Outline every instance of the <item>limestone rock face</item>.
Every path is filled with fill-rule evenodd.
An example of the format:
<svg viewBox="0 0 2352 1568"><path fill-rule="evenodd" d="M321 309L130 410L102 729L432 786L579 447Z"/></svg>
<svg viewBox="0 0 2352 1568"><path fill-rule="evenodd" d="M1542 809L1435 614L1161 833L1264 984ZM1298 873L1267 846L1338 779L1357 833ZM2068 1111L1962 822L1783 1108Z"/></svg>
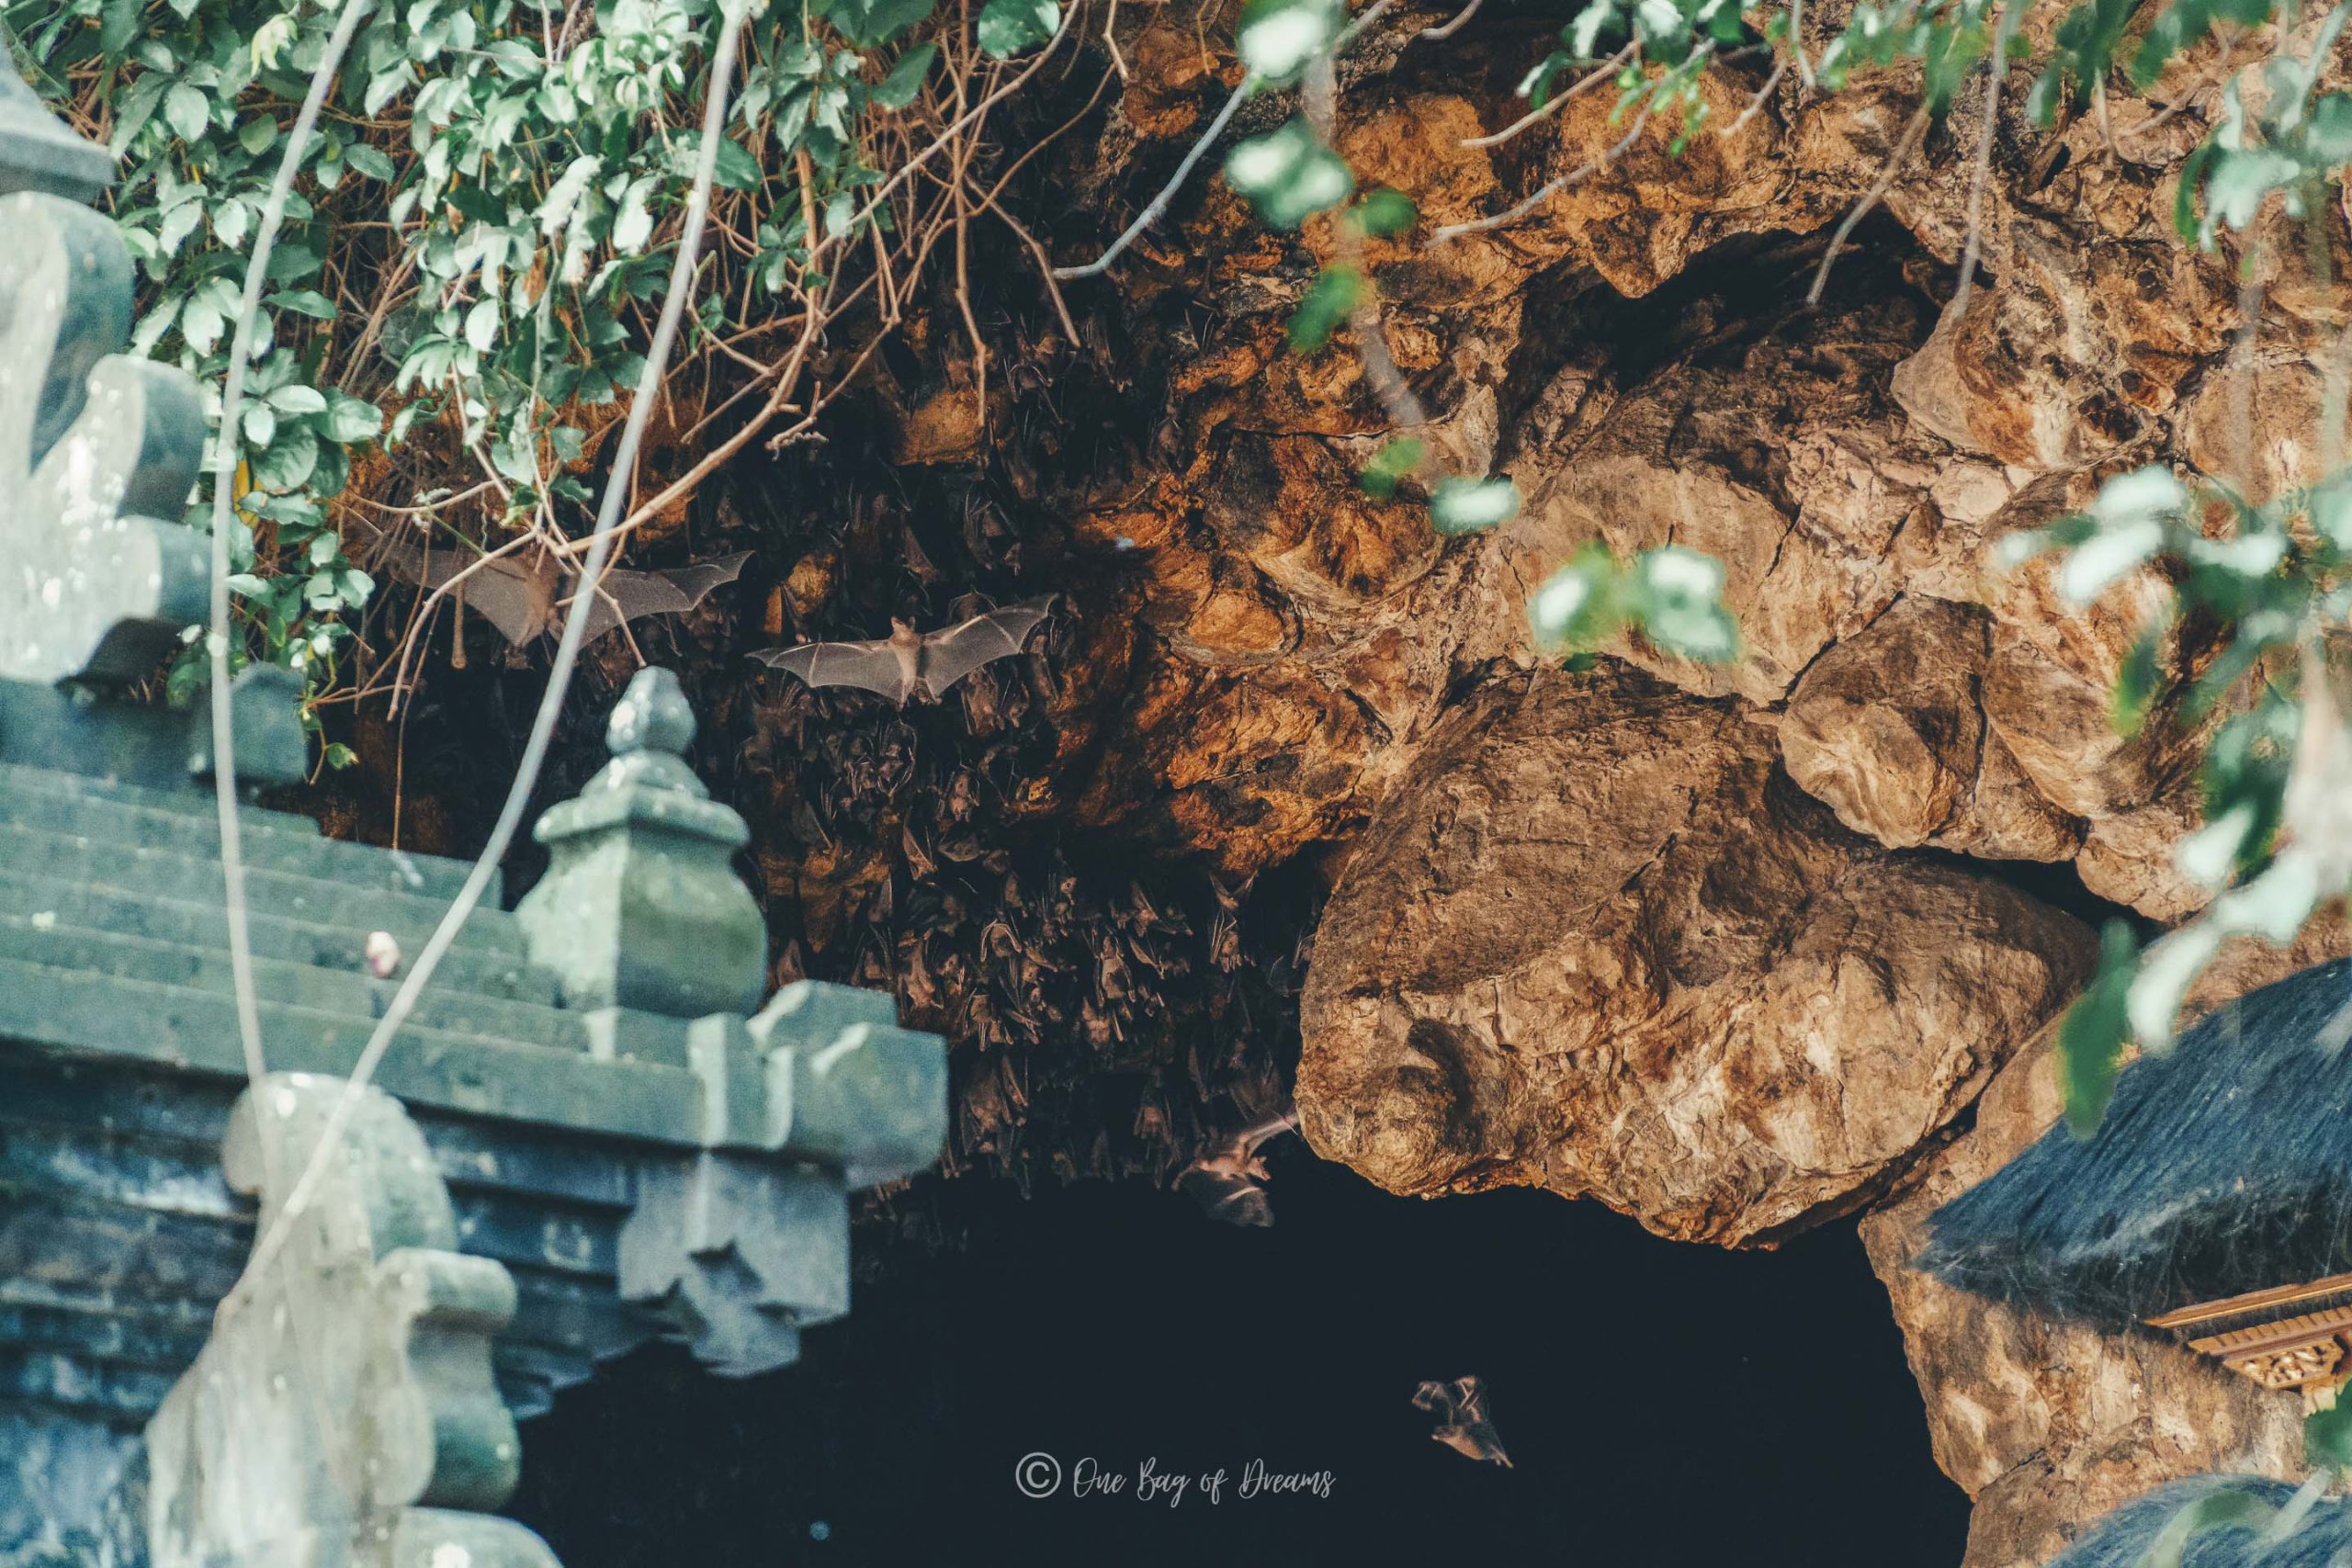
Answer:
<svg viewBox="0 0 2352 1568"><path fill-rule="evenodd" d="M1901 600L1869 627L1821 654L1791 696L1780 732L1784 763L1794 781L1830 806L1846 826L1894 848L1930 844L1995 859L2064 860L2083 844L2081 825L2042 799L1984 712L1983 685L1991 660L1991 618L1982 608L1922 597Z"/></svg>
<svg viewBox="0 0 2352 1568"><path fill-rule="evenodd" d="M1850 833L1777 770L1775 737L1730 703L1698 701L1637 674L1544 674L1458 715L1374 819L1326 909L1303 1003L1298 1100L1310 1143L1394 1190L1419 1194L1516 1183L1601 1199L1666 1236L1724 1243L1758 1242L1855 1206L1880 1190L2063 1002L2085 973L2092 939L2080 924L1996 882L1895 855Z"/></svg>

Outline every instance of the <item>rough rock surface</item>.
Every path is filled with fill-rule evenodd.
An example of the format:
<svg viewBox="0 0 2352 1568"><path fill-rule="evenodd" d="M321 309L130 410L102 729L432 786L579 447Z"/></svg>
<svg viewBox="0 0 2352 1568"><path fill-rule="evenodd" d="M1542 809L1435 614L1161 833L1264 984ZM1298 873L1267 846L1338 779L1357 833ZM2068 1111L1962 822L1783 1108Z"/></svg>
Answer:
<svg viewBox="0 0 2352 1568"><path fill-rule="evenodd" d="M2002 1070L1976 1102L1973 1128L1926 1164L1901 1200L1867 1216L1860 1226L1875 1269L1885 1284L1921 1389L1938 1463L1975 1499L1964 1568L2035 1568L2103 1512L2169 1479L2207 1471L2251 1472L2300 1482L2303 1474L2300 1400L2267 1391L2155 1334L2114 1335L2017 1310L1941 1284L1906 1266L1925 1241L1925 1219L1940 1203L1991 1174L2053 1125L2062 1112L2052 1041L2046 1033ZM2331 921L2283 953L2245 939L2233 943L2191 995L2191 1012L2201 1012L2298 968L2346 951L2346 930Z"/></svg>
<svg viewBox="0 0 2352 1568"><path fill-rule="evenodd" d="M1859 1204L1957 1113L2080 982L2092 942L2080 924L1992 880L1898 855L1847 832L1777 771L1774 736L1730 703L1697 701L1638 674L1545 674L1499 691L1459 718L1420 755L1416 779L1384 803L1327 906L1303 1003L1298 1100L1310 1143L1395 1190L1425 1193L1511 1183L1597 1197L1678 1240L1760 1241Z"/></svg>

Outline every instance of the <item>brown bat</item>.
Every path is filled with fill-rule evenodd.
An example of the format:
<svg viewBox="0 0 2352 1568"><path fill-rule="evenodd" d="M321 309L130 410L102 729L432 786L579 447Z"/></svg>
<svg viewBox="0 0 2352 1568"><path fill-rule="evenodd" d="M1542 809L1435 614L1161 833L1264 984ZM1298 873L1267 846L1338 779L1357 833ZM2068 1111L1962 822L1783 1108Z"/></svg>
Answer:
<svg viewBox="0 0 2352 1568"><path fill-rule="evenodd" d="M1273 1223L1264 1184L1270 1176L1258 1151L1269 1140L1297 1128L1296 1112L1287 1111L1251 1124L1232 1136L1205 1149L1178 1175L1177 1184L1212 1217L1239 1226L1266 1228Z"/></svg>
<svg viewBox="0 0 2352 1568"><path fill-rule="evenodd" d="M1486 1410L1486 1393L1481 1378L1470 1375L1449 1382L1422 1382L1413 1397L1413 1404L1440 1417L1431 1438L1474 1461L1512 1468Z"/></svg>
<svg viewBox="0 0 2352 1568"><path fill-rule="evenodd" d="M548 551L495 558L471 571L452 592L464 605L492 623L509 642L517 646L560 628L580 580L575 572ZM743 552L719 559L666 570L642 571L609 569L602 574L588 616L585 637L592 640L646 615L683 612L695 607L717 587L736 581L751 552ZM395 576L431 590L447 584L477 558L460 548L427 551L417 546L396 540L374 558Z"/></svg>
<svg viewBox="0 0 2352 1568"><path fill-rule="evenodd" d="M854 686L888 697L901 708L918 693L934 701L979 665L1016 653L1048 610L1054 596L1047 594L980 615L950 627L922 634L894 618L892 635L886 639L809 643L785 649L761 650L751 656L794 675L811 687Z"/></svg>

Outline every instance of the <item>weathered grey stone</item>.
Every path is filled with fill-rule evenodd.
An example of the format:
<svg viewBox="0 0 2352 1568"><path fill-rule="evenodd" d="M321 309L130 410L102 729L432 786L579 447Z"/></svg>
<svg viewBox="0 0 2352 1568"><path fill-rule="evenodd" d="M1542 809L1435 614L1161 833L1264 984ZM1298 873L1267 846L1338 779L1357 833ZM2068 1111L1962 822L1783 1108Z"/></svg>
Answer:
<svg viewBox="0 0 2352 1568"><path fill-rule="evenodd" d="M749 1030L767 1053L768 1145L783 1153L842 1169L853 1188L905 1179L928 1166L943 1145L947 1132L948 1088L945 1055L935 1037L897 1028L889 998L852 987L804 980L784 987L751 1022Z"/></svg>
<svg viewBox="0 0 2352 1568"><path fill-rule="evenodd" d="M733 810L713 800L682 759L695 724L673 673L650 668L636 676L613 715L607 737L614 759L574 799L548 810L535 834L553 853L549 871L515 910L532 960L558 975L567 1003L581 1008L620 1006L686 1019L723 1010L743 1014L757 1005L765 973L767 937L758 906L733 870L732 857L749 840L743 821Z"/></svg>
<svg viewBox="0 0 2352 1568"><path fill-rule="evenodd" d="M94 202L112 181L115 162L106 149L81 137L48 111L17 72L13 57L0 60L0 194L38 191L84 203Z"/></svg>
<svg viewBox="0 0 2352 1568"><path fill-rule="evenodd" d="M937 1156L945 1123L943 1044L897 1028L892 1005L799 990L751 1032L766 958L762 919L729 863L745 831L684 767L694 719L668 675L642 675L613 719L613 764L540 826L556 864L519 917L481 908L333 1137L348 1071L469 866L322 839L309 821L241 807L262 1039L276 1073L232 1101L247 1070L222 930L209 719L122 700L205 609L207 551L171 518L187 503L203 433L193 386L176 372L113 354L129 330L130 265L109 221L51 196L0 195L17 244L0 254L0 1559L28 1549L122 1568L554 1568L531 1532L491 1516L515 1479L514 1418L666 1325L722 1371L763 1371L792 1359L799 1328L846 1310L849 1184L903 1176ZM307 757L288 672L254 667L230 694L243 784L299 779ZM72 189L92 150L28 124L19 85L0 70L0 192L24 182ZM259 1197L260 1247L234 1293L251 1205ZM293 1215L289 1193L315 1156L323 1179ZM413 1101L429 1137L387 1090Z"/></svg>
<svg viewBox="0 0 2352 1568"><path fill-rule="evenodd" d="M0 679L42 683L71 678L119 683L146 676L185 627L204 618L209 564L201 539L172 519L185 507L200 460L205 423L194 382L175 368L116 352L129 341L132 288L129 255L111 220L45 193L0 196L0 226L11 238L0 254L0 363L14 367L0 378L0 530L8 556L0 571Z"/></svg>
<svg viewBox="0 0 2352 1568"><path fill-rule="evenodd" d="M834 1320L849 1309L849 1227L846 1188L838 1174L812 1168L793 1168L734 1155L713 1152L674 1166L650 1168L640 1175L636 1209L620 1234L619 1279L622 1298L663 1320L701 1362L721 1375L744 1376L773 1370L797 1359L800 1328Z"/></svg>
<svg viewBox="0 0 2352 1568"><path fill-rule="evenodd" d="M450 1546L486 1568L552 1568L553 1555L523 1526L481 1516L505 1500L520 1471L516 1429L491 1376L491 1337L514 1316L514 1281L499 1263L458 1254L455 1212L421 1133L388 1095L364 1088L301 1212L288 1213L289 1197L327 1139L336 1105L352 1089L340 1079L277 1073L241 1098L232 1114L222 1162L232 1187L259 1196L263 1246L283 1222L282 1244L255 1265L217 1317L211 1339L148 1426L149 1535L152 1568L216 1568L227 1562L328 1568L380 1561L381 1541L396 1540L395 1557L426 1562Z"/></svg>

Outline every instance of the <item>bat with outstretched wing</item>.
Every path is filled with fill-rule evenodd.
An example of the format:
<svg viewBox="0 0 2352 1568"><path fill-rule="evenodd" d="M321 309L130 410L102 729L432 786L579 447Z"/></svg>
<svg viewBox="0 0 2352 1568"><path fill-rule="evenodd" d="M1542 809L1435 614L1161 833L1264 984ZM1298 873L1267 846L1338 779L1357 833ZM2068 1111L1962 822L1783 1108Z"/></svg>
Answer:
<svg viewBox="0 0 2352 1568"><path fill-rule="evenodd" d="M490 622L511 643L520 645L560 628L580 577L550 552L540 550L483 560L456 549L431 551L405 541L392 541L370 558L395 577L428 589L439 589L464 575L455 592L463 605ZM741 552L727 558L664 570L645 571L608 569L600 578L584 635L592 640L644 616L694 610L717 588L737 580L751 553Z"/></svg>
<svg viewBox="0 0 2352 1568"><path fill-rule="evenodd" d="M884 639L808 643L789 649L757 651L751 656L796 676L811 687L851 686L876 693L902 707L918 693L934 701L978 666L1018 652L1051 606L1054 595L1042 595L978 615L950 627L920 634L905 622L894 620L892 636Z"/></svg>
<svg viewBox="0 0 2352 1568"><path fill-rule="evenodd" d="M1297 1129L1295 1111L1287 1111L1245 1127L1230 1138L1208 1147L1180 1173L1176 1183L1213 1218L1240 1226L1263 1228L1272 1224L1271 1206L1264 1189L1269 1174L1259 1151L1272 1138Z"/></svg>
<svg viewBox="0 0 2352 1568"><path fill-rule="evenodd" d="M1486 1409L1486 1392L1481 1379L1471 1375L1448 1382L1430 1381L1421 1383L1413 1397L1415 1407L1436 1414L1440 1421L1431 1437L1474 1461L1512 1468Z"/></svg>

